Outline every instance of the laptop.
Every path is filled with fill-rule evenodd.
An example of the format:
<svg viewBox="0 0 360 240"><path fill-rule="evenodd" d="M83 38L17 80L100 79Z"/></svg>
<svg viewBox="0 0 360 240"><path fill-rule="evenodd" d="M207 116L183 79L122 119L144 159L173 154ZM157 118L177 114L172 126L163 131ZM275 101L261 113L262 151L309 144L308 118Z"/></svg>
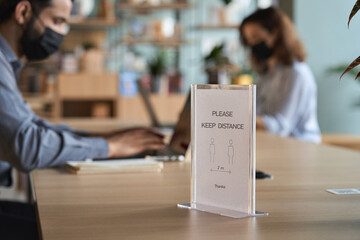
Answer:
<svg viewBox="0 0 360 240"><path fill-rule="evenodd" d="M180 161L184 160L187 150L190 144L191 136L191 97L189 92L187 99L180 115L177 122L173 128L173 133L170 142L166 148L158 151L147 152L143 154L148 156L152 159L166 161ZM140 95L143 101L146 108L148 114L151 120L152 126L156 129L160 129L160 131L164 128L169 129L170 126L165 126L161 125L155 113L154 108L150 101L149 92L144 86L141 80L137 80L137 84Z"/></svg>
<svg viewBox="0 0 360 240"><path fill-rule="evenodd" d="M186 152L190 144L191 136L191 97L190 93L189 93L185 104L180 115L176 124L174 130L170 143L165 149L146 154L152 159L163 161L180 161L184 160ZM147 110L149 117L151 118L152 126L156 128L164 128L159 122L152 105L149 97L149 93L147 89L142 84L141 80L137 80L137 84L139 92ZM256 179L273 179L273 176L271 174L258 170L256 170Z"/></svg>

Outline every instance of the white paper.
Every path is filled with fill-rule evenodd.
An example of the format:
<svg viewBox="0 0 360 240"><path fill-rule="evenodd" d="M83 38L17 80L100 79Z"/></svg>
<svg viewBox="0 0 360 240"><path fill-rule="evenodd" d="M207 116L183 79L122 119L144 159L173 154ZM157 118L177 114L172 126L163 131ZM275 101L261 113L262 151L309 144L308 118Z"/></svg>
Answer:
<svg viewBox="0 0 360 240"><path fill-rule="evenodd" d="M325 190L327 191L334 194L339 195L360 194L360 189L329 189Z"/></svg>
<svg viewBox="0 0 360 240"><path fill-rule="evenodd" d="M111 168L116 167L133 166L142 165L157 165L160 163L154 160L145 159L141 160L133 160L129 159L131 160L115 160L95 161L87 161L83 162L73 161L69 161L66 163L74 167L78 166L95 167L107 167Z"/></svg>

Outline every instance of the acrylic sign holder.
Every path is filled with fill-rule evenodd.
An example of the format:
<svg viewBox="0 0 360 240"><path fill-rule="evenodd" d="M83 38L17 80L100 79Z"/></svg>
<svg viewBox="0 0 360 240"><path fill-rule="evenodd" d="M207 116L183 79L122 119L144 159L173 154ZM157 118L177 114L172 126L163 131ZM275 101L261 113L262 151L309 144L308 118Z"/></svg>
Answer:
<svg viewBox="0 0 360 240"><path fill-rule="evenodd" d="M178 207L207 212L235 218L241 218L255 216L267 215L267 213L255 211L255 204L256 128L256 85L199 85L193 84L191 88L191 122L192 126L191 141L192 156L191 175L191 203L178 204Z"/></svg>

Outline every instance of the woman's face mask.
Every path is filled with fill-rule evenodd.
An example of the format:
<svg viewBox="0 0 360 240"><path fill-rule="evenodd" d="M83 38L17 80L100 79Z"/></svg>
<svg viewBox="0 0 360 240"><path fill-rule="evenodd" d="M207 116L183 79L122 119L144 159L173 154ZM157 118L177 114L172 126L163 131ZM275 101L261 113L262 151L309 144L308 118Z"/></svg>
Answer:
<svg viewBox="0 0 360 240"><path fill-rule="evenodd" d="M267 60L273 55L274 51L273 49L268 47L265 42L266 41L263 41L259 43L252 46L251 47L252 54L259 60L261 61L265 61Z"/></svg>
<svg viewBox="0 0 360 240"><path fill-rule="evenodd" d="M267 30L259 24L250 22L244 25L242 34L243 34L246 40L248 46L250 46L252 54L260 61L265 61L271 57L274 53L274 49L271 47L275 40L275 36L271 32Z"/></svg>

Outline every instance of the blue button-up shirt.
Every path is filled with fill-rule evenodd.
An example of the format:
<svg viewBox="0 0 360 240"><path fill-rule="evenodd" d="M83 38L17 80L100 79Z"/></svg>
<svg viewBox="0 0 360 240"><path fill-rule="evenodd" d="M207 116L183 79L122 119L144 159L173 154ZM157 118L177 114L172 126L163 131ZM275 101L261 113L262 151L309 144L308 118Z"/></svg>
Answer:
<svg viewBox="0 0 360 240"><path fill-rule="evenodd" d="M315 80L311 71L307 64L302 62L297 62L288 66L278 64L266 74L260 76L257 86L257 114L262 116L267 131L282 136L288 136L297 138L303 140L319 143L321 140L321 136L317 118L317 89Z"/></svg>
<svg viewBox="0 0 360 240"><path fill-rule="evenodd" d="M14 53L5 39L0 35L0 184L8 184L8 177L10 165L22 171L27 172L37 168L41 168L52 167L62 165L69 160L81 161L87 158L103 158L107 156L108 152L108 145L105 139L101 138L93 138L80 136L70 128L66 126L55 126L48 122L37 117L24 101L17 86L17 78L23 65Z"/></svg>

